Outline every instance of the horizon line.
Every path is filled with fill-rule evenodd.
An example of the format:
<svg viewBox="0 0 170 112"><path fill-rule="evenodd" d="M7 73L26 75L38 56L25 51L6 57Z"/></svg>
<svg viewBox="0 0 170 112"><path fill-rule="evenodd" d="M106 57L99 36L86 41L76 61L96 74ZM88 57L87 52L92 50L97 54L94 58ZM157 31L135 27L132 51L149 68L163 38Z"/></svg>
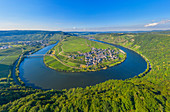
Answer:
<svg viewBox="0 0 170 112"><path fill-rule="evenodd" d="M170 28L168 29L154 29L148 30L150 29L146 30L85 30L87 31L81 30L54 30L40 29L7 29L1 30L0 28L0 31L54 31L55 33L55 31L70 32L128 32L133 31L131 32L140 31L166 31L170 30Z"/></svg>

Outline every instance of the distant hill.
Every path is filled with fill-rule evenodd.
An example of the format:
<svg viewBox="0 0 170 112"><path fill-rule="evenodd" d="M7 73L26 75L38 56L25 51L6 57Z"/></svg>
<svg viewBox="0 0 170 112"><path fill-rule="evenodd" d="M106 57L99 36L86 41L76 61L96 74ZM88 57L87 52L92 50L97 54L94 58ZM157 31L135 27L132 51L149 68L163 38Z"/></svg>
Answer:
<svg viewBox="0 0 170 112"><path fill-rule="evenodd" d="M92 34L90 35L94 34L105 33L146 33L146 32L150 33L148 32L153 33L168 33L169 35L170 31L170 30L153 30L151 31L102 31L94 32L90 31L82 32L69 32L67 33L71 33L79 35L89 35Z"/></svg>
<svg viewBox="0 0 170 112"><path fill-rule="evenodd" d="M65 35L69 35L71 34L67 33L60 31L40 31L36 30L38 31L34 30L36 31L30 30L12 30L10 31L0 31L0 42L4 42L19 41L30 41L37 40L50 39L57 40L61 38Z"/></svg>

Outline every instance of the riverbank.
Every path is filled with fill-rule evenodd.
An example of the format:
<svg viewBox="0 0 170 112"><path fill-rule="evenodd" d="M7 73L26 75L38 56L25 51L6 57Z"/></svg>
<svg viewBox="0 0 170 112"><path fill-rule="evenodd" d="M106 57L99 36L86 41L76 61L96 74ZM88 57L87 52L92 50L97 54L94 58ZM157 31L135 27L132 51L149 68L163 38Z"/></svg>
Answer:
<svg viewBox="0 0 170 112"><path fill-rule="evenodd" d="M145 76L149 71L150 73L152 66L151 68L151 63L149 61L143 54L139 53L140 52L132 48L130 48L123 46L124 47L133 51L137 53L142 57L143 57L143 58L146 62L147 63L147 67L144 72L140 73L137 77L139 78Z"/></svg>

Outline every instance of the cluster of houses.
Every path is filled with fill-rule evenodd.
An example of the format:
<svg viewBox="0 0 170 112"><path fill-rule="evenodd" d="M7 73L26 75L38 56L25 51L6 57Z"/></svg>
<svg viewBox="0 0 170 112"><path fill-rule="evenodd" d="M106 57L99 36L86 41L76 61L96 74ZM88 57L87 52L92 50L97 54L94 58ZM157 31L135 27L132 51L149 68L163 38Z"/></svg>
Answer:
<svg viewBox="0 0 170 112"><path fill-rule="evenodd" d="M5 46L0 47L0 49L7 49L13 47L9 45L5 45Z"/></svg>
<svg viewBox="0 0 170 112"><path fill-rule="evenodd" d="M67 57L75 59L76 57L83 56L85 57L86 65L87 67L93 65L97 65L103 61L104 60L111 60L119 58L115 55L119 53L120 52L115 52L115 50L112 50L108 48L109 49L98 49L93 47L90 52L84 53L82 53L78 55L71 55Z"/></svg>
<svg viewBox="0 0 170 112"><path fill-rule="evenodd" d="M5 49L12 48L11 44L12 45L21 45L34 46L41 45L39 46L44 46L44 47L50 44L48 44L48 41L41 40L39 41L19 41L11 42L10 45L5 45L0 47L0 49Z"/></svg>

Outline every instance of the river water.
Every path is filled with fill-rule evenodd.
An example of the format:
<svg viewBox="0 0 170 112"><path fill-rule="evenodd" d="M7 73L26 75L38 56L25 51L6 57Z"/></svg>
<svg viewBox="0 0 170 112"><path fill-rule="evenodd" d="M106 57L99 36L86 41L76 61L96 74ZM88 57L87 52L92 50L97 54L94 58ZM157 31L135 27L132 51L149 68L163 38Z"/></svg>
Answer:
<svg viewBox="0 0 170 112"><path fill-rule="evenodd" d="M27 86L32 86L33 88L50 89L67 89L75 87L85 87L90 85L94 85L105 81L111 79L120 79L125 80L123 79L131 78L143 72L144 72L147 67L147 63L145 61L140 55L133 51L123 47L122 46L114 45L115 46L123 50L127 55L127 59L122 63L116 66L109 68L108 69L95 72L75 73L58 72L47 67L46 66L43 61L43 56L39 56L33 57L35 56L29 57L24 59L20 65L19 69L20 71L20 76ZM58 43L51 45L44 48L33 54L44 54ZM100 42L104 43L106 42L99 41L97 42ZM98 40L94 40L92 41L96 41ZM107 44L109 44L110 43L105 43Z"/></svg>

